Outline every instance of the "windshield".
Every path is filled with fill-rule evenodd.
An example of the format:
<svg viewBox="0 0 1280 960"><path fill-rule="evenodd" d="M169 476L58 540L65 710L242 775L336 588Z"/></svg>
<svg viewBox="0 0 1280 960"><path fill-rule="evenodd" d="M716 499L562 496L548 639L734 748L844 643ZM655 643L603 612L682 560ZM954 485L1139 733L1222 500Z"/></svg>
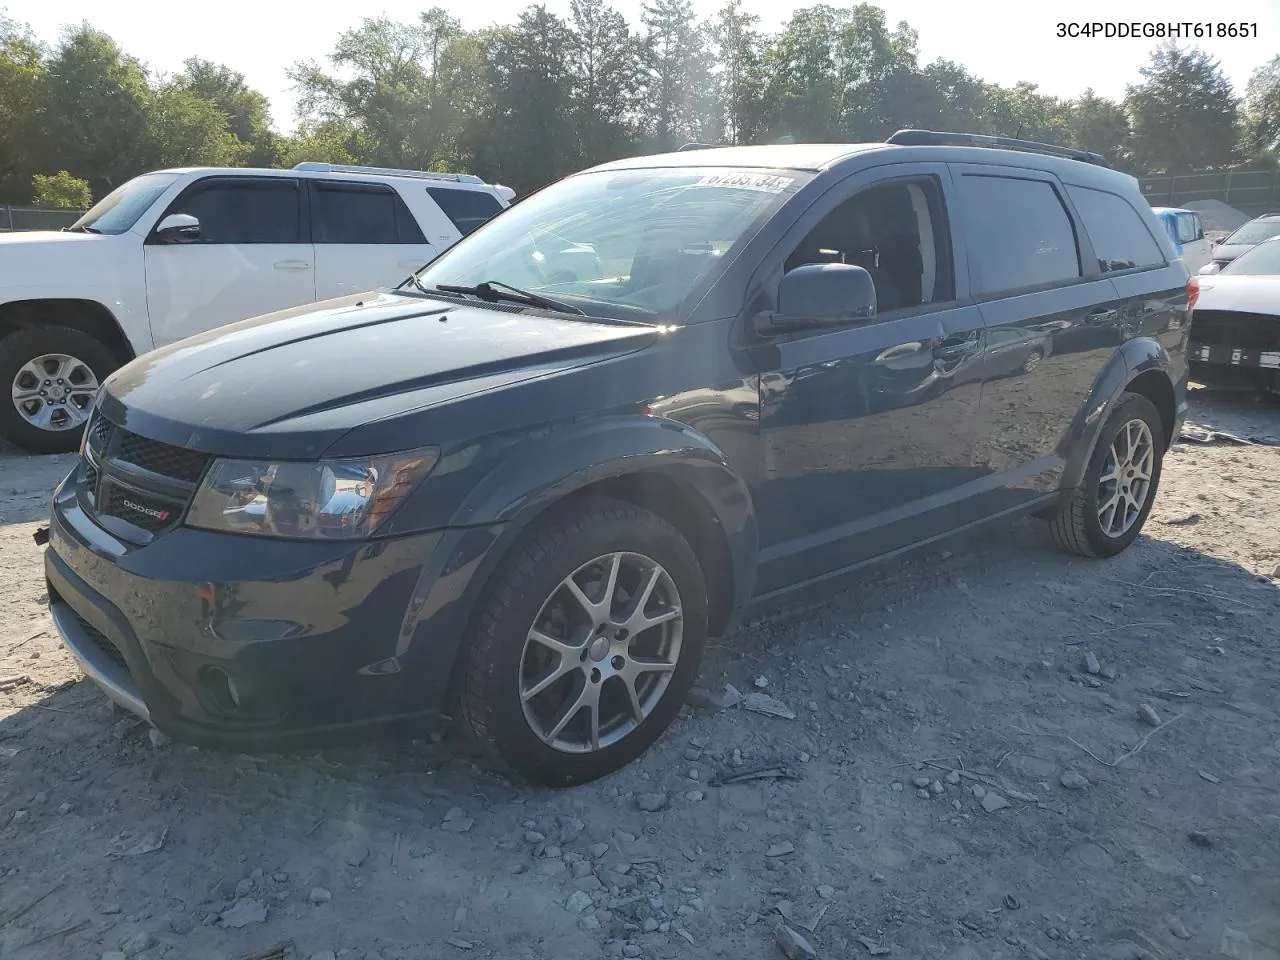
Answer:
<svg viewBox="0 0 1280 960"><path fill-rule="evenodd" d="M1221 270L1222 274L1253 276L1280 276L1280 238L1261 243L1246 252Z"/></svg>
<svg viewBox="0 0 1280 960"><path fill-rule="evenodd" d="M1280 219L1275 220L1253 221L1245 224L1221 242L1225 245L1240 244L1256 244L1276 236L1280 236Z"/></svg>
<svg viewBox="0 0 1280 960"><path fill-rule="evenodd" d="M424 286L453 285L471 287L486 281L501 282L568 303L596 316L651 321L659 317L674 319L687 299L802 184L801 173L703 167L594 172L567 178L509 209L424 268L419 277Z"/></svg>
<svg viewBox="0 0 1280 960"><path fill-rule="evenodd" d="M68 229L110 234L120 234L130 229L163 192L177 179L177 175L157 173L139 176L120 186L97 203Z"/></svg>

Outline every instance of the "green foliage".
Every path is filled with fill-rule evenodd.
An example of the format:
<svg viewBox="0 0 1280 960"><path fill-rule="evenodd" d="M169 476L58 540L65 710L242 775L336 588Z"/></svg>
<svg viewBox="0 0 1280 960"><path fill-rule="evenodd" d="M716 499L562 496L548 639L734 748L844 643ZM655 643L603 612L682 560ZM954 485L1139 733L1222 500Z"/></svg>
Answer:
<svg viewBox="0 0 1280 960"><path fill-rule="evenodd" d="M48 50L25 29L0 15L0 202L27 202L38 173L44 197L59 196L63 179L87 181L96 197L145 170L180 165L290 166L309 160L472 172L526 192L583 167L628 155L675 148L688 141L738 143L880 140L897 128L916 127L1007 135L1092 149L1130 172L1177 172L1249 162L1274 164L1280 147L1280 56L1256 71L1240 103L1217 63L1199 49L1159 48L1121 104L1085 91L1072 101L1044 95L1033 83L995 86L948 60L920 64L916 31L907 23L889 24L882 9L867 2L798 8L775 34L766 34L741 0L730 0L704 23L696 21L690 0L646 0L635 28L606 0L570 0L567 19L535 4L510 24L470 32L439 6L408 22L373 16L338 36L330 56L288 70L299 94L296 132L286 136L272 130L268 101L235 70L194 56L169 80L152 76L107 35L85 24L70 29Z"/></svg>
<svg viewBox="0 0 1280 960"><path fill-rule="evenodd" d="M1173 174L1228 166L1237 158L1239 140L1238 101L1218 62L1199 49L1183 50L1170 43L1161 46L1153 56L1151 64L1140 70L1145 82L1128 88L1125 105L1132 124L1134 161L1139 168L1153 173L1166 172Z"/></svg>
<svg viewBox="0 0 1280 960"><path fill-rule="evenodd" d="M63 209L82 210L88 209L92 204L91 191L88 181L74 177L64 169L53 175L34 174L33 179L34 202L37 206Z"/></svg>

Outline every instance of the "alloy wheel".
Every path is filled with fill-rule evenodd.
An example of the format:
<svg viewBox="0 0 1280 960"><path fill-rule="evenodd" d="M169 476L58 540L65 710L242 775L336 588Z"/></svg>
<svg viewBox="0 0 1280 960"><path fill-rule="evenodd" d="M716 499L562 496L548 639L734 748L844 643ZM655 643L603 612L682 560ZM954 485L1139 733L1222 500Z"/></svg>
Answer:
<svg viewBox="0 0 1280 960"><path fill-rule="evenodd" d="M87 419L99 387L96 376L90 367L78 358L65 354L54 353L38 356L22 366L14 377L11 393L12 401L21 417L36 428L47 431L64 431L80 427Z"/></svg>
<svg viewBox="0 0 1280 960"><path fill-rule="evenodd" d="M661 701L679 662L683 635L683 615L680 594L672 577L659 563L639 553L617 552L593 559L563 579L543 604L527 634L520 662L519 693L524 716L532 731L549 747L565 753L591 753L615 744L637 729Z"/></svg>
<svg viewBox="0 0 1280 960"><path fill-rule="evenodd" d="M1149 425L1143 419L1133 419L1124 424L1113 439L1100 475L1097 500L1099 525L1106 535L1113 538L1121 537L1130 530L1141 514L1150 493L1155 456L1154 442Z"/></svg>

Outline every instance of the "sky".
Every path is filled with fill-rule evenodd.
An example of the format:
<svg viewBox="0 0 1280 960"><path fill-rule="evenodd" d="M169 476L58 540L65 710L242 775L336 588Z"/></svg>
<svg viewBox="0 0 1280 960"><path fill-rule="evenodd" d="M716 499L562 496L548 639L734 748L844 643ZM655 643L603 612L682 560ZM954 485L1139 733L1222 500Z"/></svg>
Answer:
<svg viewBox="0 0 1280 960"><path fill-rule="evenodd" d="M1023 80L1038 84L1043 93L1069 98L1091 86L1099 95L1122 98L1127 84L1140 82L1139 70L1159 41L1154 39L1058 38L1058 23L1115 22L1121 15L1125 23L1229 22L1256 24L1257 37L1178 41L1185 46L1197 44L1217 58L1240 95L1252 71L1280 53L1280 0L1237 0L1219 5L1197 0L1073 0L1051 4L1025 0L879 0L891 24L904 19L918 31L921 63L940 57L957 61L985 80L1009 86ZM40 39L54 43L64 27L86 21L113 36L124 49L156 72L176 74L187 57L197 56L231 66L269 98L276 127L287 132L295 127L295 96L285 72L296 61L324 60L340 33L358 24L362 17L383 15L410 22L424 9L439 4L470 29L514 21L529 0L377 0L361 5L322 0L301 4L267 0L226 0L183 10L176 4L151 0L0 0L0 8L12 19L29 24ZM812 5L814 0L743 0L747 10L760 16L763 29L777 29L795 9ZM613 5L636 26L644 0L613 0ZM699 18L710 16L724 0L692 0ZM551 11L567 16L570 0L544 0Z"/></svg>

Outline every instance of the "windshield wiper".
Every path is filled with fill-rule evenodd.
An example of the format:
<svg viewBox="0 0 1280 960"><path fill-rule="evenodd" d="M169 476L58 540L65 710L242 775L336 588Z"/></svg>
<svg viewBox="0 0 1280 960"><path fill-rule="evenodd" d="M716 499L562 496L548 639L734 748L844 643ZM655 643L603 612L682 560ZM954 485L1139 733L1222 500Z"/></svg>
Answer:
<svg viewBox="0 0 1280 960"><path fill-rule="evenodd" d="M485 281L473 286L442 284L436 286L435 290L446 293L475 296L485 301L494 302L501 300L520 303L544 309L581 316L586 316L585 311L566 303L518 288L499 281ZM415 275L414 280L421 286Z"/></svg>
<svg viewBox="0 0 1280 960"><path fill-rule="evenodd" d="M63 229L68 232L81 232L93 234L101 234L102 231L94 227L87 225L80 226L73 225Z"/></svg>

